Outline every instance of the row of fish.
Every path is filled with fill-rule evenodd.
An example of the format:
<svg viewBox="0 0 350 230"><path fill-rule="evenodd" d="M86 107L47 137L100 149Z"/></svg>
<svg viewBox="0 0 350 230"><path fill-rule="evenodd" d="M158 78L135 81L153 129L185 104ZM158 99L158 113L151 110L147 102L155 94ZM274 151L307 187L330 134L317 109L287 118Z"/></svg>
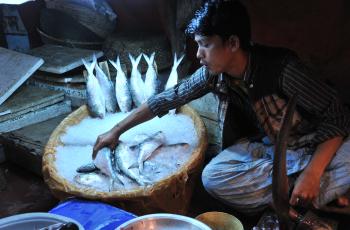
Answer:
<svg viewBox="0 0 350 230"><path fill-rule="evenodd" d="M91 116L102 118L105 116L106 112L113 113L117 111L117 104L121 112L129 112L132 108L133 103L137 107L139 106L152 96L160 92L158 76L155 60L155 52L148 56L142 53L136 59L129 53L129 58L132 64L131 77L128 79L125 73L122 69L119 56L117 57L116 61L109 60L111 64L117 71L114 84L107 76L99 66L95 54L93 57L93 61L91 63L81 59L87 71L86 81L87 99L87 103ZM178 60L175 52L174 58L174 62L168 79L165 86L165 90L172 87L178 83L178 77L177 68L181 62L184 56L181 56ZM143 80L140 71L138 70L138 66L142 56L143 56L148 64L148 68L145 75L145 80Z"/></svg>
<svg viewBox="0 0 350 230"><path fill-rule="evenodd" d="M175 162L164 159L173 156L178 156L189 150L189 145L185 143L167 145L164 133L160 131L152 135L141 134L136 135L132 143L120 142L113 152L108 148L104 148L99 151L95 159L92 163L82 166L77 169L78 174L74 178L75 182L81 185L92 187L108 187L109 191L120 189L126 189L137 186L145 186L150 185L163 178L175 172L181 165L181 161Z"/></svg>

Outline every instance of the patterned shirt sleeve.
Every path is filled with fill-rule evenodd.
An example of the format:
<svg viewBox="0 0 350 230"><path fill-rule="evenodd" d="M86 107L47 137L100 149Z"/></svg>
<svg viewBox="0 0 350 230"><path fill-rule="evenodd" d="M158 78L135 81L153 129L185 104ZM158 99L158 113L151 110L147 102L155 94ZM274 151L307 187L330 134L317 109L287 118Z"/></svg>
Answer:
<svg viewBox="0 0 350 230"><path fill-rule="evenodd" d="M298 101L297 105L306 111L310 113L313 118L312 122L316 122L316 133L314 143L319 144L327 140L337 136L341 136L345 137L349 134L350 128L350 114L348 109L342 104L336 91L332 88L323 82L314 78L313 77L310 70L302 63L300 59L295 56L290 57L282 74L282 90L285 95L290 97L297 92L298 97Z"/></svg>
<svg viewBox="0 0 350 230"><path fill-rule="evenodd" d="M170 110L181 106L187 103L204 95L209 92L213 86L212 82L213 80L213 76L209 75L208 71L205 67L201 67L193 74L188 78L180 82L173 87L149 98L147 102L148 105L153 114L160 117L166 114Z"/></svg>

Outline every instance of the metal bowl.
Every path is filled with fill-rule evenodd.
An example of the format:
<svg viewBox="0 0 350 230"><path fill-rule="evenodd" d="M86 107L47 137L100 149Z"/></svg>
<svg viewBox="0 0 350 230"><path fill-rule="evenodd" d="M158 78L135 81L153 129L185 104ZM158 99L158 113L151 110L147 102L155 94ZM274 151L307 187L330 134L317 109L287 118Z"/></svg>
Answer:
<svg viewBox="0 0 350 230"><path fill-rule="evenodd" d="M151 214L149 215L144 215L128 221L118 227L116 230L182 230L186 229L187 230L211 230L211 228L199 221L195 219L188 217L180 215L172 214Z"/></svg>
<svg viewBox="0 0 350 230"><path fill-rule="evenodd" d="M208 212L201 214L195 218L206 224L212 228L212 230L242 230L244 229L242 224L239 219L238 219L232 215L229 214L224 212L219 212L211 211L213 212Z"/></svg>

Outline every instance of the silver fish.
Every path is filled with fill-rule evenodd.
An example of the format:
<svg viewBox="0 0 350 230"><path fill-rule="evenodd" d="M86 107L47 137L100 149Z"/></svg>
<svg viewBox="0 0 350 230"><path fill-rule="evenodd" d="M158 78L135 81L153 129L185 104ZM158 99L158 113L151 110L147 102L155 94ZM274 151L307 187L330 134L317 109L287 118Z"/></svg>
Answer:
<svg viewBox="0 0 350 230"><path fill-rule="evenodd" d="M174 60L172 68L168 79L165 86L165 90L166 90L175 86L178 82L178 76L177 69L182 60L184 56L183 54L178 60L175 52L174 56ZM171 114L175 114L175 109L172 110L168 112Z"/></svg>
<svg viewBox="0 0 350 230"><path fill-rule="evenodd" d="M145 54L143 54L143 56L148 64L148 67L145 78L145 93L146 99L147 99L154 95L158 93L159 87L159 82L157 79L157 71L155 67L155 52L153 52L149 57Z"/></svg>
<svg viewBox="0 0 350 230"><path fill-rule="evenodd" d="M115 150L115 155L117 164L121 171L127 176L131 179L137 182L139 185L144 186L151 183L151 182L142 176L137 169L130 167L136 163L137 161L137 154L138 148L134 148L134 149L130 148L126 143L120 142Z"/></svg>
<svg viewBox="0 0 350 230"><path fill-rule="evenodd" d="M144 163L144 167L142 175L143 175L147 178L152 181L158 181L163 179L173 174L178 171L181 166L189 159L191 153L191 149L189 144L185 143L177 143L179 144L163 145L158 148L153 152L151 157L146 161Z"/></svg>
<svg viewBox="0 0 350 230"><path fill-rule="evenodd" d="M100 68L98 64L95 65L96 76L102 91L105 99L105 103L106 111L112 113L116 112L117 106L117 101L115 97L113 84L109 78L108 80L108 78L101 68ZM94 54L94 61L96 61L97 63L96 57Z"/></svg>
<svg viewBox="0 0 350 230"><path fill-rule="evenodd" d="M103 173L108 176L109 176L110 180L110 190L113 190L114 186L115 183L118 182L122 184L123 184L122 180L119 178L121 177L119 168L117 166L115 160L115 153L108 148L106 147L104 148L103 148L98 152L94 161L95 166Z"/></svg>
<svg viewBox="0 0 350 230"><path fill-rule="evenodd" d="M130 87L128 81L124 72L121 67L120 60L119 56L118 55L116 62L109 60L112 65L114 66L117 71L117 74L115 80L115 93L118 104L121 111L125 113L130 111L132 107L132 97L130 91Z"/></svg>
<svg viewBox="0 0 350 230"><path fill-rule="evenodd" d="M136 107L140 106L142 103L146 101L145 94L144 95L145 87L144 83L141 77L141 74L137 68L141 58L142 57L141 54L135 60L131 54L129 54L129 58L132 64L132 68L130 80L130 90L132 97L134 103Z"/></svg>
<svg viewBox="0 0 350 230"><path fill-rule="evenodd" d="M90 114L92 117L96 117L103 118L105 115L105 99L98 81L94 75L93 72L94 69L96 64L96 59L94 59L92 63L89 63L83 59L82 60L82 61L87 71L86 83L87 99L87 103Z"/></svg>
<svg viewBox="0 0 350 230"><path fill-rule="evenodd" d="M152 154L156 149L165 143L165 136L163 132L159 131L154 135L153 136L146 139L141 143L139 149L138 164L139 172L141 173L143 170L144 163Z"/></svg>
<svg viewBox="0 0 350 230"><path fill-rule="evenodd" d="M104 188L110 188L110 179L106 176L101 173L91 172L93 173L84 173L75 175L73 181L80 185L82 185L91 188L95 188L99 189Z"/></svg>

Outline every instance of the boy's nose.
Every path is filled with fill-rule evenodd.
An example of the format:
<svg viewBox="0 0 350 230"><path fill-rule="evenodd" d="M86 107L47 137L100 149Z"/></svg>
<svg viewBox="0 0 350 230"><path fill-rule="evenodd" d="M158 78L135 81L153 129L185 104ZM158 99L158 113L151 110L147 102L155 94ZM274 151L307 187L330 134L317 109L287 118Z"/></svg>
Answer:
<svg viewBox="0 0 350 230"><path fill-rule="evenodd" d="M199 59L203 58L203 52L199 49L197 49L196 57Z"/></svg>

